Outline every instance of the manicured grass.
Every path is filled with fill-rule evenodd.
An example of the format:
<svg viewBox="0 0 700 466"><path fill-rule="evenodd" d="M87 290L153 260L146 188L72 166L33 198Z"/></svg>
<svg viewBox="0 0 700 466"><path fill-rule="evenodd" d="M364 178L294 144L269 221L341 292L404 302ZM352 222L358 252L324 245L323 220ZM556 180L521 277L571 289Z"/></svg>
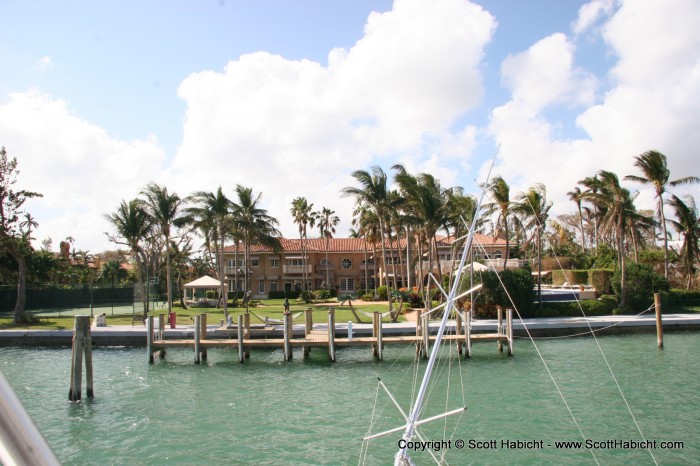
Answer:
<svg viewBox="0 0 700 466"><path fill-rule="evenodd" d="M313 309L313 319L315 323L327 322L329 307L335 307L335 319L337 323L357 322L347 303L342 306L335 302L309 304L292 300L290 304L290 311L293 315L310 307ZM0 316L0 329L20 329L49 330L72 329L74 325L74 316L52 316L40 317L39 322L27 325L15 325L11 315ZM224 313L222 308L193 308L185 309L174 306L173 310L177 316L176 324L180 326L185 325L192 325L195 316L206 312L209 325L215 325L224 319ZM256 307L250 307L251 317L251 324L261 324L265 317L273 319L281 319L284 311L284 299L279 299L260 301ZM358 302L352 305L363 323L371 323L371 317L364 314L359 310L369 313L377 311L384 313L388 311L387 303ZM139 322L133 323L133 314L111 315L107 314L107 322L109 326L121 325L132 326L140 326ZM245 308L237 307L233 308L229 307L229 312L232 316L233 322L237 322L237 316L246 312ZM148 314L157 318L159 314L167 314L167 308L158 308ZM303 323L303 316L298 316L293 323ZM382 321L390 322L389 316L385 316ZM399 322L406 321L405 317L399 316ZM94 315L100 314L99 310L95 310Z"/></svg>

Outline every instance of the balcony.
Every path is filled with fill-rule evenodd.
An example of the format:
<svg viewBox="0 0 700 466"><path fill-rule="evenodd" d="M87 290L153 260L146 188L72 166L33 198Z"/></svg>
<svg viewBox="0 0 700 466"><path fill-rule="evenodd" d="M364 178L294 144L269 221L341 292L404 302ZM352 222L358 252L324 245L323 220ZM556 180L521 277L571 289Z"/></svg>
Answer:
<svg viewBox="0 0 700 466"><path fill-rule="evenodd" d="M316 271L319 272L331 271L335 269L335 266L332 264L320 264L316 266Z"/></svg>
<svg viewBox="0 0 700 466"><path fill-rule="evenodd" d="M300 275L304 273L306 267L306 273L313 274L313 265L283 265L283 273L291 275L296 274Z"/></svg>

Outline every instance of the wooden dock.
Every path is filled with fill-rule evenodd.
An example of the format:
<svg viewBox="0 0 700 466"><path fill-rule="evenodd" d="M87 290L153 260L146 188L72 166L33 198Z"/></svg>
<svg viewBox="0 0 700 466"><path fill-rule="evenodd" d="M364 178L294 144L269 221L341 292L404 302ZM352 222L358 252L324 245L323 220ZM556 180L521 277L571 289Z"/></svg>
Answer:
<svg viewBox="0 0 700 466"><path fill-rule="evenodd" d="M250 326L250 314L239 315L237 325L230 332L230 339L207 339L207 314L195 316L195 330L193 339L163 339L165 324L164 315L159 316L158 329L154 328L154 319L151 315L147 321L147 349L149 363L153 363L155 353L164 358L168 348L193 348L195 364L207 358L207 349L212 348L226 348L238 352L240 362L243 363L249 356L249 350L255 348L282 348L284 355L284 361L292 360L294 348L302 348L304 358L308 357L311 348L326 348L330 362L335 360L336 348L358 346L371 347L375 358L379 360L383 360L383 348L387 345L415 345L417 355L427 358L436 336L429 333L429 316L426 312L417 319L415 335L384 335L381 314L376 311L372 317L372 336L353 336L349 327L347 336L340 337L336 335L335 314L334 307L328 310L328 325L326 330L313 329L312 310L306 309L303 338L293 336L291 313L286 312L282 323L283 331L282 338L273 336L275 328L271 326ZM499 308L497 333L473 334L471 330L471 313L467 311L456 314L456 334L443 335L443 341L457 342L459 353L470 358L472 350L472 343L482 341L497 342L499 352L505 344L509 356L513 354L513 339L512 310L508 310L505 325L502 318L502 312Z"/></svg>

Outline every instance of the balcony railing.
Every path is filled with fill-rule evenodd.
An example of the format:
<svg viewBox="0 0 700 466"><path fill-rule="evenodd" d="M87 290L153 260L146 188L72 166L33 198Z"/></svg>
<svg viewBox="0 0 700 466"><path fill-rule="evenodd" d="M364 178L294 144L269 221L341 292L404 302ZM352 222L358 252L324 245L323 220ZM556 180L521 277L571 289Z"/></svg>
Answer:
<svg viewBox="0 0 700 466"><path fill-rule="evenodd" d="M306 266L306 273L313 273L313 265L306 265L308 266L300 265L283 265L283 274L303 274Z"/></svg>

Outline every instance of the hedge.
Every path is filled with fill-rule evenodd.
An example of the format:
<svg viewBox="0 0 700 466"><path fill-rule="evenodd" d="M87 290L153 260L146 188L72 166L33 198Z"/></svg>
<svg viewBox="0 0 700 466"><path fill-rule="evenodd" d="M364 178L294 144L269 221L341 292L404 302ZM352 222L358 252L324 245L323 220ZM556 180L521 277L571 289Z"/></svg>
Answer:
<svg viewBox="0 0 700 466"><path fill-rule="evenodd" d="M588 279L590 284L601 294L612 294L612 279L614 272L612 269L590 269L588 272Z"/></svg>
<svg viewBox="0 0 700 466"><path fill-rule="evenodd" d="M297 299L301 292L300 290L288 291L281 290L283 291L271 291L268 293L269 299L283 299L287 298L292 299Z"/></svg>
<svg viewBox="0 0 700 466"><path fill-rule="evenodd" d="M533 317L570 317L583 316L582 311L587 316L591 316L610 315L617 306L616 299L612 296L604 296L597 300L584 300L577 302L542 302L542 311L535 309L532 314Z"/></svg>

